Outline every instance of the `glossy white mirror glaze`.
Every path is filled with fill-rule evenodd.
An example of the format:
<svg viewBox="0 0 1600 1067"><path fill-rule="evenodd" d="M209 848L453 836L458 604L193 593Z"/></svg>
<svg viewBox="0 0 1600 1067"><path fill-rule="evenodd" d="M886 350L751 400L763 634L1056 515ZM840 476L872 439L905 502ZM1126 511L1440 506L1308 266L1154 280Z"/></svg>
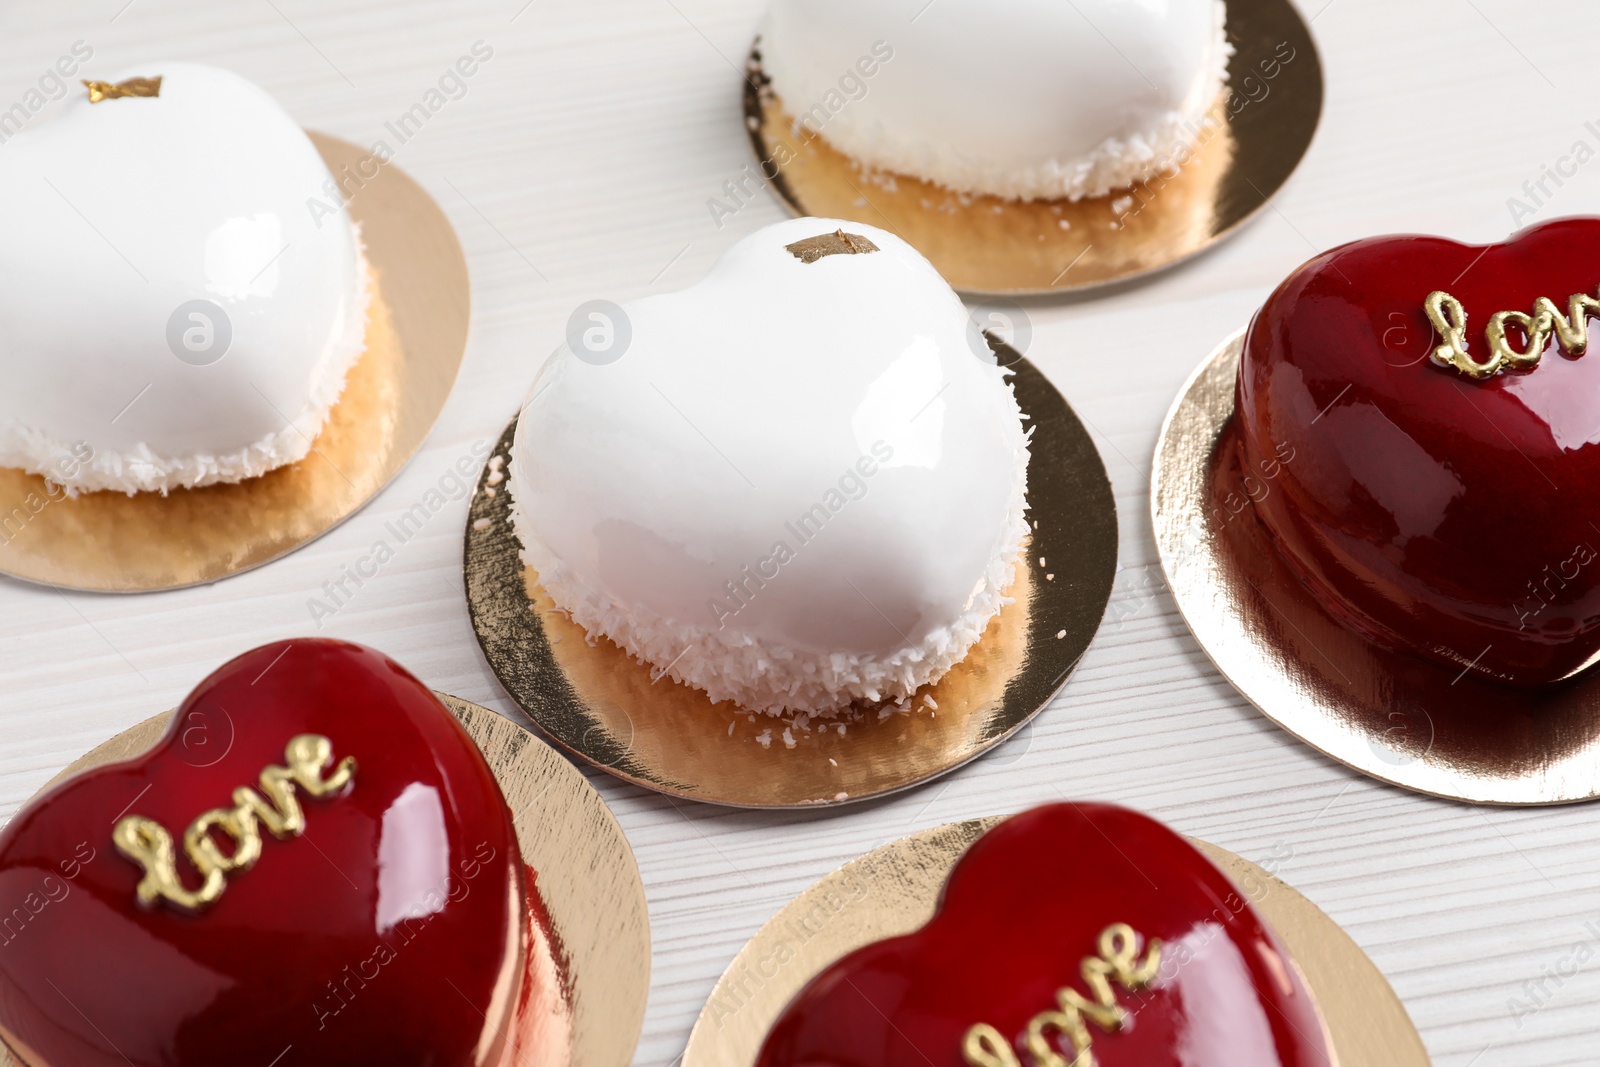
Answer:
<svg viewBox="0 0 1600 1067"><path fill-rule="evenodd" d="M1223 90L1229 54L1223 0L938 0L925 6L903 0L775 0L761 32L762 67L791 117L841 151L873 168L911 175L960 191L1026 199L1099 196L1157 173L1197 139L1201 120Z"/></svg>
<svg viewBox="0 0 1600 1067"><path fill-rule="evenodd" d="M730 248L705 279L684 291L641 299L623 309L632 342L615 361L603 364L565 344L543 368L520 419L512 460L514 513L526 560L553 598L592 634L602 633L676 679L754 710L828 713L852 701L905 697L961 660L1003 604L1025 534L1027 445L1017 401L957 296L919 253L888 232L856 224L802 217L763 229ZM800 260L786 246L840 230L869 239L880 251Z"/></svg>
<svg viewBox="0 0 1600 1067"><path fill-rule="evenodd" d="M72 489L165 490L249 478L304 457L364 346L368 281L357 235L317 151L295 121L260 88L230 72L192 63L155 62L98 76L111 83L134 77L162 77L159 96L91 100L79 86L55 116L11 137L0 152L0 200L11 206L0 218L0 464L40 473Z"/></svg>

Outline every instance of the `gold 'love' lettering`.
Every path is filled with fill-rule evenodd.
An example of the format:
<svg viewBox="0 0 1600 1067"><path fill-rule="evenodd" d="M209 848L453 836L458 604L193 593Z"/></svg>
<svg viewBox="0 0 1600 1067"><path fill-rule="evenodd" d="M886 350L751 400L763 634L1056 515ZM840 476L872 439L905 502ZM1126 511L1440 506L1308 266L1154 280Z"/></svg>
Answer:
<svg viewBox="0 0 1600 1067"><path fill-rule="evenodd" d="M1035 1016L1027 1026L1023 1041L1035 1067L1096 1067L1097 1063L1089 1023L1111 1034L1124 1028L1129 1011L1118 1002L1111 984L1113 979L1131 993L1149 986L1158 974L1161 956L1161 941L1150 940L1144 960L1139 960L1139 935L1127 923L1108 926L1098 937L1098 955L1084 958L1080 972L1092 996L1088 997L1068 986L1057 991L1058 1007ZM970 1027L963 1039L963 1055L969 1067L1022 1067L1022 1062L1012 1043L992 1025L983 1022ZM1061 1054L1052 1033L1073 1053L1071 1060Z"/></svg>
<svg viewBox="0 0 1600 1067"><path fill-rule="evenodd" d="M323 772L332 760L332 740L320 735L305 734L294 737L285 748L285 766L269 766L260 773L259 790L239 786L232 795L234 808L209 810L195 819L183 834L183 850L202 878L198 889L189 890L178 872L175 840L161 823L136 814L119 820L112 835L118 851L145 871L136 889L139 902L148 907L165 900L181 911L196 913L215 903L225 890L228 876L248 870L260 857L262 849L261 825L281 840L304 832L306 820L295 792L296 785L312 797L325 797L342 789L355 776L356 760L346 756L324 779ZM213 832L220 832L233 841L231 855L220 846Z"/></svg>
<svg viewBox="0 0 1600 1067"><path fill-rule="evenodd" d="M1470 354L1466 337L1467 313L1459 300L1444 291L1435 291L1426 298L1424 311L1443 342L1433 350L1432 357L1437 365L1453 368L1472 379L1487 379L1505 369L1526 369L1538 365L1553 333L1567 353L1575 357L1585 354L1588 344L1588 315L1600 315L1600 300L1583 293L1574 294L1569 299L1566 314L1548 297L1538 297L1531 314L1519 311L1501 311L1491 316L1485 334L1489 350L1487 359L1479 361ZM1512 324L1520 328L1525 339L1525 347L1519 349L1508 334L1507 327Z"/></svg>

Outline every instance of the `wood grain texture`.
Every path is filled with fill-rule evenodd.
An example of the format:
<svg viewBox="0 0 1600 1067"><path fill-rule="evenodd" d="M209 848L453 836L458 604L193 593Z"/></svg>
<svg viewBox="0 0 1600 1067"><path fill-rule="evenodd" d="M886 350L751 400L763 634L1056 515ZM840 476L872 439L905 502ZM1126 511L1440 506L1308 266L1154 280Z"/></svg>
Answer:
<svg viewBox="0 0 1600 1067"><path fill-rule="evenodd" d="M1521 222L1600 209L1600 161L1545 179L1579 141L1600 150L1600 108L1589 89L1600 29L1586 0L1304 0L1329 78L1324 124L1302 168L1268 212L1219 250L1148 283L1074 301L1028 303L1035 333L1030 353L1089 424L1112 476L1121 519L1122 568L1105 625L1075 677L1030 731L948 779L882 802L834 814L749 814L674 802L592 774L638 851L656 940L651 1002L636 1063L668 1067L718 976L749 936L799 891L841 863L909 831L1067 796L1125 802L1251 859L1292 850L1279 874L1345 926L1392 980L1441 1067L1592 1065L1600 996L1600 861L1599 809L1479 810L1402 793L1336 766L1276 730L1220 679L1185 629L1160 581L1146 509L1149 465L1159 421L1187 373L1311 252L1376 232L1419 231L1487 241L1513 229L1509 197L1530 205ZM221 0L7 0L0 12L0 111L11 106L77 40L94 47L90 78L169 58L225 64L264 85L305 125L364 144L387 139L399 165L434 194L460 233L474 280L473 331L461 379L425 449L373 505L330 536L272 567L207 588L117 600L0 583L0 813L8 813L62 766L113 734L173 704L210 669L245 647L315 630L308 603L383 538L395 555L319 632L381 647L438 689L508 711L471 634L459 578L465 499L456 499L402 544L384 526L437 486L451 496L450 467L499 435L577 304L596 297L620 301L691 283L737 238L785 214L763 194L717 226L706 204L749 163L737 75L764 0ZM387 130L479 39L494 56L404 145Z"/></svg>

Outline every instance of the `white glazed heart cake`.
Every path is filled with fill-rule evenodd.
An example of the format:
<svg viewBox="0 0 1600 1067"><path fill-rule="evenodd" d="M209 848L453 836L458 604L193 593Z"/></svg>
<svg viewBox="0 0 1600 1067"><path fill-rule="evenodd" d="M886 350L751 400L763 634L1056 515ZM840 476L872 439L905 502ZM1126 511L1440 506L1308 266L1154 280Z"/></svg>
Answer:
<svg viewBox="0 0 1600 1067"><path fill-rule="evenodd" d="M358 236L346 211L327 208L329 171L302 129L263 90L231 72L191 63L158 62L119 72L107 84L160 76L159 96L73 97L54 118L12 136L0 159L0 262L0 465L40 473L72 490L166 491L254 477L305 457L364 347L369 283Z"/></svg>
<svg viewBox="0 0 1600 1067"><path fill-rule="evenodd" d="M1223 0L937 0L920 11L903 0L774 0L759 38L763 71L797 125L869 168L911 175L962 192L1026 199L1097 197L1147 178L1182 158L1199 137L1205 117L1224 89L1229 55Z"/></svg>
<svg viewBox="0 0 1600 1067"><path fill-rule="evenodd" d="M829 715L852 703L904 699L963 659L1004 603L1026 535L1027 436L1011 387L980 341L959 298L921 255L890 233L858 224L805 217L768 227L739 242L694 287L628 304L616 336L632 335L621 355L605 364L567 343L543 366L519 421L511 461L512 513L524 556L551 597L592 635L602 634L666 675L751 710Z"/></svg>

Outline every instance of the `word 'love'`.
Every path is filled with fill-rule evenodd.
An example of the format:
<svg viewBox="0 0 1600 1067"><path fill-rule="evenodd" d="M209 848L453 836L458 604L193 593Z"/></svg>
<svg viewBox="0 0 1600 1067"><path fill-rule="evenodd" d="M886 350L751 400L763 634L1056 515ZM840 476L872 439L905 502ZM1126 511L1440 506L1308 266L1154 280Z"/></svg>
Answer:
<svg viewBox="0 0 1600 1067"><path fill-rule="evenodd" d="M134 814L119 820L112 835L119 853L141 866L145 872L136 890L140 903L148 907L164 899L182 911L195 913L216 902L225 890L228 876L251 868L262 852L262 824L279 840L303 834L307 822L295 792L296 785L313 797L324 797L340 791L353 777L357 766L353 758L345 757L326 778L321 775L332 759L332 741L326 736L307 734L295 736L285 748L285 766L268 766L260 774L259 791L241 786L232 793L234 808L209 810L193 820L183 835L183 850L203 878L199 890L187 890L177 870L175 845L171 834L159 822ZM234 841L232 855L225 854L211 833L219 830Z"/></svg>
<svg viewBox="0 0 1600 1067"><path fill-rule="evenodd" d="M1518 311L1501 311L1491 317L1486 332L1490 355L1481 363L1469 353L1466 337L1467 314L1460 301L1444 291L1435 291L1426 298L1424 309L1431 323L1445 343L1434 349L1432 359L1439 365L1454 368L1472 379L1486 379L1505 369L1527 369L1538 364L1553 332L1567 353L1574 357L1584 355L1588 344L1588 315L1600 313L1600 300L1582 293L1571 295L1566 316L1550 298L1538 297L1532 314ZM1526 339L1526 347L1519 350L1507 334L1507 324L1519 325Z"/></svg>
<svg viewBox="0 0 1600 1067"><path fill-rule="evenodd" d="M1114 979L1127 991L1134 992L1149 986L1158 974L1161 956L1161 941L1151 939L1143 962L1139 962L1139 935L1130 925L1118 923L1107 927L1098 938L1099 955L1084 958L1080 971L1093 999L1068 986L1057 992L1058 1008L1038 1014L1028 1024L1024 1041L1036 1067L1096 1067L1098 1062L1092 1050L1093 1039L1087 1024L1092 1023L1110 1034L1124 1027L1129 1011L1118 1003L1110 982ZM969 1067L1023 1067L1013 1045L993 1026L980 1022L969 1029L963 1040L963 1055ZM1054 1031L1073 1053L1071 1060L1063 1056L1049 1038Z"/></svg>

